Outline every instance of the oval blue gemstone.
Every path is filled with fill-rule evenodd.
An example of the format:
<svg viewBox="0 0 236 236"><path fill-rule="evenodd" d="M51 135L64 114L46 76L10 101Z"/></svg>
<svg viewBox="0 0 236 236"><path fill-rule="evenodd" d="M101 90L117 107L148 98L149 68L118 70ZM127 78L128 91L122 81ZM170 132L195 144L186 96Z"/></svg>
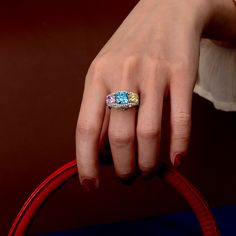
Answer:
<svg viewBox="0 0 236 236"><path fill-rule="evenodd" d="M121 92L117 92L115 96L116 100L116 103L121 104L127 104L128 102L128 93L123 91L119 91Z"/></svg>

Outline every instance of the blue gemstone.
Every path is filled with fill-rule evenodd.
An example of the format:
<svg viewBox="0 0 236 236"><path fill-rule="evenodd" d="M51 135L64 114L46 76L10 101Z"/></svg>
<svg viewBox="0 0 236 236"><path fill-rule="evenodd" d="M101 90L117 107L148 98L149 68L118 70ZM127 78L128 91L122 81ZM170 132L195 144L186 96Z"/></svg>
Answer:
<svg viewBox="0 0 236 236"><path fill-rule="evenodd" d="M123 91L119 91L121 92L117 92L115 96L116 100L116 103L121 104L127 104L128 102L128 93Z"/></svg>

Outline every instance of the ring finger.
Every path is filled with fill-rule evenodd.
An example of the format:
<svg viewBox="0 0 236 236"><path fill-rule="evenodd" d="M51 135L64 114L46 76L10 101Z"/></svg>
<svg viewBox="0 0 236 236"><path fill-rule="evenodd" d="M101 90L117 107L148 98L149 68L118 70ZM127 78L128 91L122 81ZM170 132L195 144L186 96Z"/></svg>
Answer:
<svg viewBox="0 0 236 236"><path fill-rule="evenodd" d="M126 179L132 176L135 172L135 141L136 113L135 108L131 108L126 110L112 109L110 113L110 119L108 131L109 140L112 154L113 158L114 166L117 176L123 179Z"/></svg>

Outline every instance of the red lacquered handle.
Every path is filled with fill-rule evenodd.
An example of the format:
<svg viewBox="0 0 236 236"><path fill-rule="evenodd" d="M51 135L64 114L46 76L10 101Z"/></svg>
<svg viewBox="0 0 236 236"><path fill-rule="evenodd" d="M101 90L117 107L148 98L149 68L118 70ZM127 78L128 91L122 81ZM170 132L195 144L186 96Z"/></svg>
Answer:
<svg viewBox="0 0 236 236"><path fill-rule="evenodd" d="M18 214L9 232L8 236L24 236L27 232L30 224L36 213L41 205L46 201L49 196L53 193L66 182L73 177L77 176L77 167L76 162L77 161L73 160L60 168L53 173L44 181L40 184L27 200ZM181 175L178 171L162 162L161 163L157 175L166 181L182 195L194 212L199 222L204 236L219 236L220 234L215 220L208 205L202 196L199 192L186 178Z"/></svg>

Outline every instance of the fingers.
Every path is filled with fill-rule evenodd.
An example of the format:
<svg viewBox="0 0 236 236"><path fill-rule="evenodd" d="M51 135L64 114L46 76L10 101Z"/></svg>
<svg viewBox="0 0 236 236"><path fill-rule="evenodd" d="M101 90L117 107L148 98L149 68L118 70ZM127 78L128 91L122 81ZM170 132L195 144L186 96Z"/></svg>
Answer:
<svg viewBox="0 0 236 236"><path fill-rule="evenodd" d="M171 105L171 136L170 155L172 164L177 167L181 164L181 161L185 158L188 147L190 134L191 124L191 113L192 95L193 85L191 77L185 69L185 72L176 74L172 80L170 85Z"/></svg>
<svg viewBox="0 0 236 236"><path fill-rule="evenodd" d="M108 134L114 166L117 175L124 180L135 175L136 169L135 145L137 140L138 156L138 162L139 168L144 175L150 175L156 168L158 164L160 150L161 128L163 101L167 87L171 97L171 141L170 154L172 163L177 166L186 152L188 147L191 124L191 110L193 83L186 69L176 73L169 79L169 73L162 71L157 73L155 66L143 66L138 78L145 75L149 78L142 78L146 82L141 83L139 78L140 86L133 84L129 78L137 77L135 73L136 63L123 67L123 74L120 84L115 84L111 86L106 86L101 81L94 78L94 73L88 73L76 131L76 154L80 179L83 186L89 190L98 187L99 181L98 156L99 145L101 149L108 132ZM132 88L127 90L134 92L140 91L140 104L137 117L137 110L133 108L124 111L116 109L109 110L105 106L105 98L107 94L115 91L119 88ZM113 88L108 90L107 87Z"/></svg>
<svg viewBox="0 0 236 236"><path fill-rule="evenodd" d="M163 103L164 89L165 83L160 77L157 84L155 77L154 83L146 86L144 90L141 94L141 99L140 97L141 103L139 109L138 116L137 129L138 151L138 164L143 176L150 176L154 171L157 167L158 163L160 150L161 128L162 112ZM155 73L152 75L156 77Z"/></svg>
<svg viewBox="0 0 236 236"><path fill-rule="evenodd" d="M117 176L124 180L132 179L135 173L136 169L135 151L136 131L136 108L130 108L126 110L115 109L111 109L110 116L108 132L109 141L112 154L115 171ZM134 78L138 79L138 62L137 58L133 57L127 57L123 62L120 71L120 78L116 84L111 85L111 91L116 91L120 88L125 88L125 90L137 93L137 84L132 81L133 77Z"/></svg>
<svg viewBox="0 0 236 236"><path fill-rule="evenodd" d="M110 115L110 120L108 132L109 140L113 158L114 166L117 176L123 179L127 179L133 175L135 171L135 130L136 120L135 116L136 116L135 108L134 108L123 111L124 110L120 110L112 109Z"/></svg>
<svg viewBox="0 0 236 236"><path fill-rule="evenodd" d="M80 180L81 184L86 190L90 190L94 189L98 186L99 182L98 163L98 152L99 140L103 122L105 110L105 102L104 102L107 92L104 85L100 82L97 82L93 77L92 79L93 74L88 72L88 76L86 79L86 83L79 115L76 130L76 155L77 161Z"/></svg>
<svg viewBox="0 0 236 236"><path fill-rule="evenodd" d="M99 140L99 150L103 150L105 147L108 140L108 133L107 135L109 122L110 113L110 109L106 107L105 112L102 128Z"/></svg>

